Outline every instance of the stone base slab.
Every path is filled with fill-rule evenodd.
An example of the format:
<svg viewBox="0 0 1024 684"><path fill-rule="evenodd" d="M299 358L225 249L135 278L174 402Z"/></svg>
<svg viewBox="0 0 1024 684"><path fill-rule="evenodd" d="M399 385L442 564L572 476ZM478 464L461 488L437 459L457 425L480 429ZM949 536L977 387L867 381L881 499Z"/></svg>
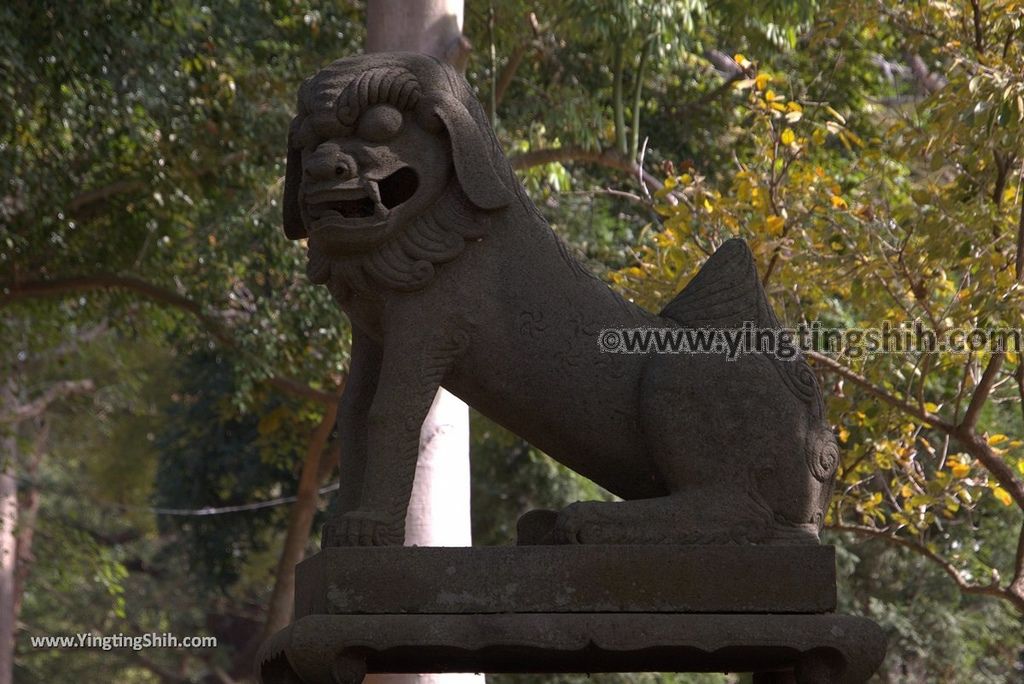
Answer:
<svg viewBox="0 0 1024 684"><path fill-rule="evenodd" d="M616 546L584 545L450 548L404 547L330 547L297 565L295 615L354 614L451 614L616 612L659 613L826 613L836 608L834 547L813 545L781 546Z"/></svg>
<svg viewBox="0 0 1024 684"><path fill-rule="evenodd" d="M885 653L885 638L879 627L865 618L837 615L805 615L538 613L502 615L312 615L303 617L265 643L260 654L260 672L263 684L358 684L366 673L487 672L755 672L757 682L794 682L801 684L864 682L877 669Z"/></svg>

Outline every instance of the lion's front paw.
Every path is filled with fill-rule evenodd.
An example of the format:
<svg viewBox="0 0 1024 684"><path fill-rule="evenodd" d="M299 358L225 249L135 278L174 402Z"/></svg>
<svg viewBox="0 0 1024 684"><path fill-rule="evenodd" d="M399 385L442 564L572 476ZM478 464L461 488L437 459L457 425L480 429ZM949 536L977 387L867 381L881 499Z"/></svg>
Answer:
<svg viewBox="0 0 1024 684"><path fill-rule="evenodd" d="M344 514L338 519L324 526L322 546L326 547L339 546L370 546L401 545L404 541L404 520L395 521L392 517L380 512L356 510Z"/></svg>
<svg viewBox="0 0 1024 684"><path fill-rule="evenodd" d="M595 524L594 507L592 502L578 502L568 506L558 513L552 536L553 541L558 544L582 544L590 542L595 530Z"/></svg>

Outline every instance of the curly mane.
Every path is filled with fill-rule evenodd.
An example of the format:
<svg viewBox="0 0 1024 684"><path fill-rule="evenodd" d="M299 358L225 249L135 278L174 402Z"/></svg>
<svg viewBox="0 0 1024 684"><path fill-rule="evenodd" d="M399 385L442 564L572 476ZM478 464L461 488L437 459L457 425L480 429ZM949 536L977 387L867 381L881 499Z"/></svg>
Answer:
<svg viewBox="0 0 1024 684"><path fill-rule="evenodd" d="M346 256L328 256L317 250L310 251L307 272L313 283L326 284L337 299L348 299L354 292L368 292L382 288L404 291L418 290L432 280L438 266L456 258L464 249L468 240L480 240L491 225L491 215L514 198L531 213L539 216L508 163L480 105L463 81L449 66L437 60L401 55L369 55L336 61L305 81L298 92L298 113L289 130L289 153L296 155L303 146L318 139L352 133L362 113L375 104L387 104L414 115L418 124L426 130L450 136L456 173L449 187L428 211L408 223L382 243L361 254ZM291 191L286 183L286 233L289 220L289 202L297 202L298 176L292 175ZM304 237L304 231L295 227L289 236ZM469 141L456 139L467 134L479 136ZM298 175L299 159L289 163ZM468 165L464 157L478 155Z"/></svg>
<svg viewBox="0 0 1024 684"><path fill-rule="evenodd" d="M436 271L435 266L451 261L464 250L467 240L482 239L490 221L471 205L457 184L453 182L449 188L430 210L413 221L383 243L365 254L342 257L330 257L318 251L310 251L307 273L312 282L319 284L327 284L332 294L341 301L355 292L366 292L383 287L403 291L417 290L431 281Z"/></svg>

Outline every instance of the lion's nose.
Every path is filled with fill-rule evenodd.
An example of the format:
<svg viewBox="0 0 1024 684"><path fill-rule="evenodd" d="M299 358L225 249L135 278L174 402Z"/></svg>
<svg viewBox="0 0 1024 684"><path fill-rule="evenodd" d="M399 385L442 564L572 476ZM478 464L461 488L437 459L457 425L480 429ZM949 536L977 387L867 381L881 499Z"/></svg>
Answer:
<svg viewBox="0 0 1024 684"><path fill-rule="evenodd" d="M342 151L338 145L331 143L325 143L318 146L316 150L307 158L304 171L314 181L324 181L334 179L338 181L346 181L356 177L356 167L355 160L349 155Z"/></svg>

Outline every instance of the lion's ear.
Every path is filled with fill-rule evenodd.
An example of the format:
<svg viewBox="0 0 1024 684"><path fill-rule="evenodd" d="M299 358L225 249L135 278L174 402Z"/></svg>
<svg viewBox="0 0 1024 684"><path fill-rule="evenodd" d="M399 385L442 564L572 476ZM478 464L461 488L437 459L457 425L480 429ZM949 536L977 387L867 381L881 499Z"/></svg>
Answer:
<svg viewBox="0 0 1024 684"><path fill-rule="evenodd" d="M299 189L302 178L302 167L301 150L291 144L291 134L289 140L286 168L285 184L283 196L283 223L284 231L287 237L294 240L309 237L303 224L299 202Z"/></svg>
<svg viewBox="0 0 1024 684"><path fill-rule="evenodd" d="M488 210L501 208L511 203L513 196L498 174L492 146L481 128L487 125L486 121L477 121L462 102L445 92L436 101L433 112L443 123L448 132L452 147L452 156L459 183L471 202L480 209Z"/></svg>

